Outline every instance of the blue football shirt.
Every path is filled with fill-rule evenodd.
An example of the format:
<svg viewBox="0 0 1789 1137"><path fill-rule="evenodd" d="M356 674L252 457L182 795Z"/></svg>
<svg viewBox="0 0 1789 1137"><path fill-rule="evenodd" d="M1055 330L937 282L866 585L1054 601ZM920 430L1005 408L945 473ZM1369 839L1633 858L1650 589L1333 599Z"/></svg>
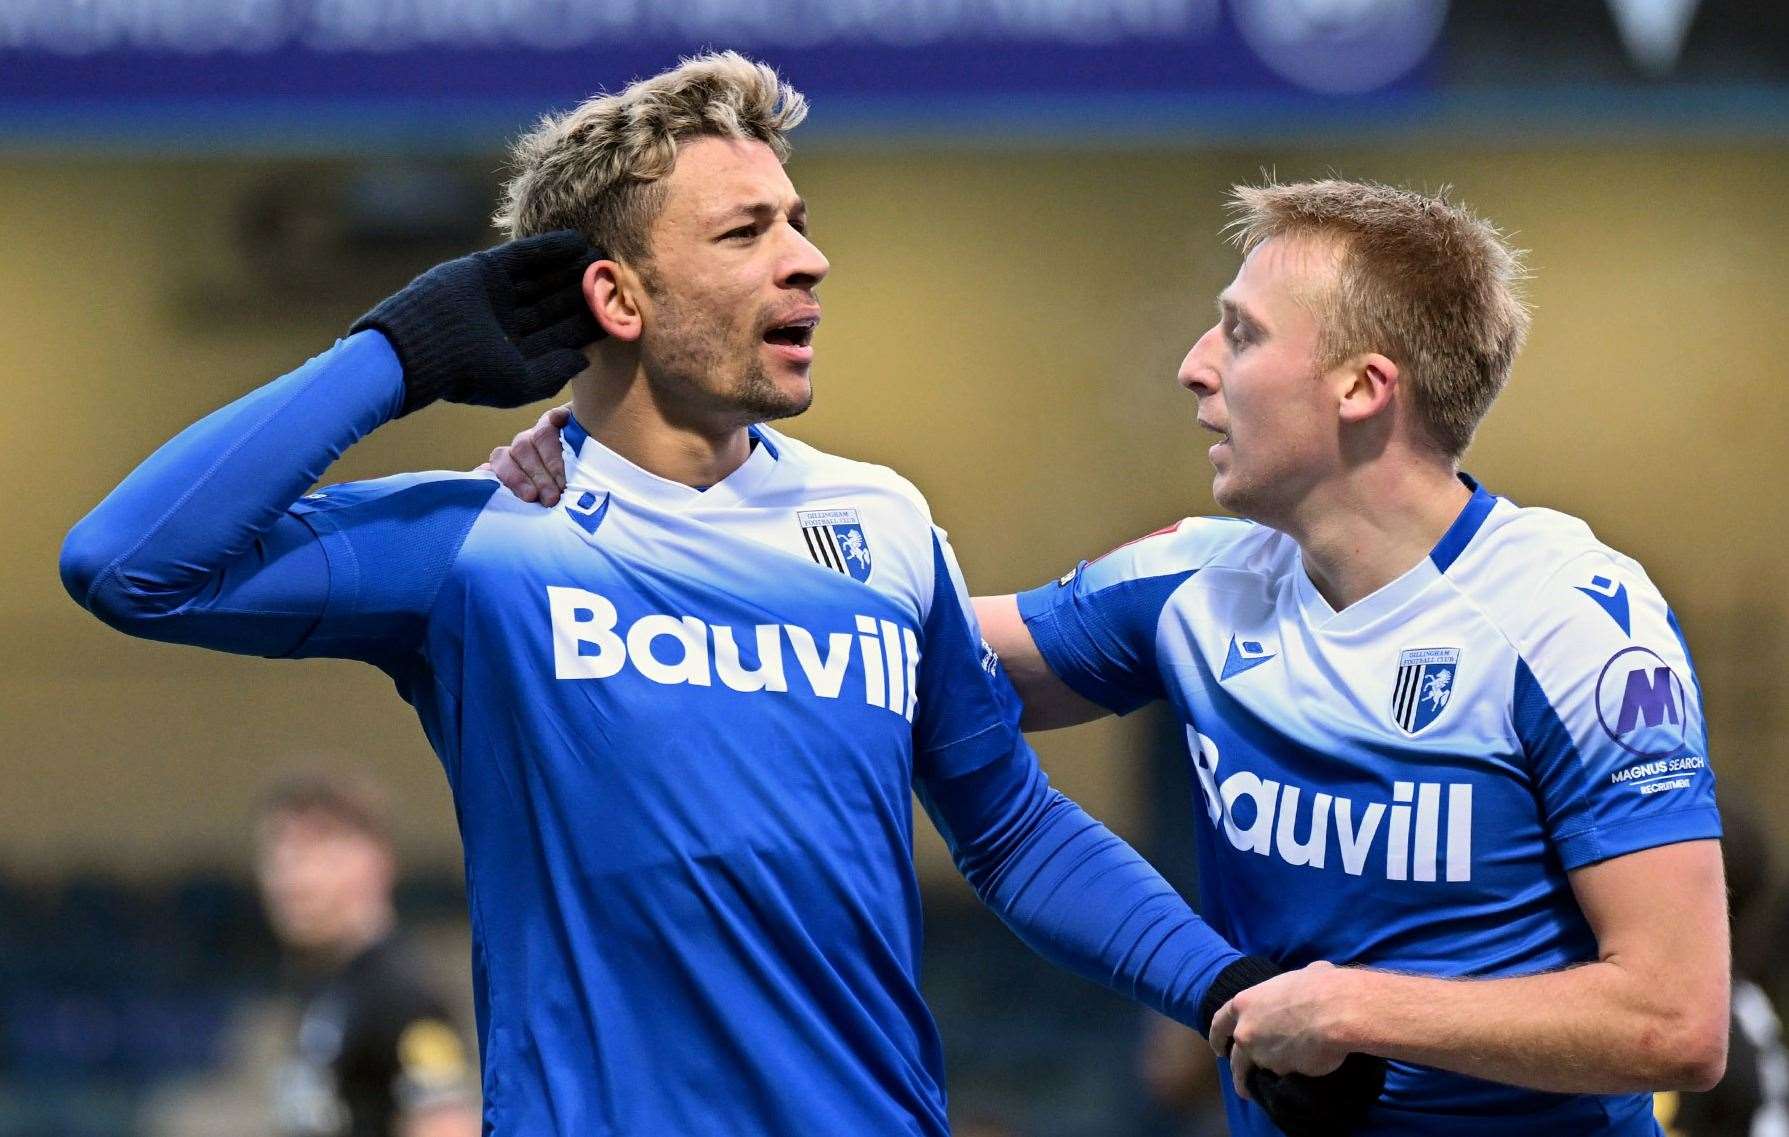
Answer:
<svg viewBox="0 0 1789 1137"><path fill-rule="evenodd" d="M1292 539L1265 526L1226 518L1191 519L1127 545L1020 599L1020 610L1052 670L1084 696L1120 712L1166 698L1182 719L1199 794L1195 807L1203 915L1236 945L1295 967L1320 959L1440 976L1516 976L1596 959L1597 944L1570 890L1568 871L1635 850L1720 834L1696 677L1675 620L1639 564L1599 543L1582 521L1548 510L1519 507L1478 487L1432 555L1378 591L1337 613L1312 585ZM1561 1095L1535 1092L1396 1062L1366 1133L1654 1133L1648 1095ZM1260 1109L1235 1097L1223 1078L1233 1133L1275 1133Z"/></svg>
<svg viewBox="0 0 1789 1137"><path fill-rule="evenodd" d="M939 1038L919 992L920 904L910 853L915 789L971 882L1023 939L1057 962L1189 1022L1211 978L1236 957L1129 848L1051 788L1016 729L1017 701L978 635L949 546L915 489L887 469L837 458L763 427L741 467L704 491L654 476L574 429L568 431L568 489L555 509L520 502L487 476L433 472L305 491L343 449L393 416L403 396L398 360L380 334L366 331L189 428L150 458L71 533L63 552L63 580L80 602L129 633L249 653L356 658L381 667L416 711L450 782L465 852L487 1131L502 1137L946 1133Z"/></svg>

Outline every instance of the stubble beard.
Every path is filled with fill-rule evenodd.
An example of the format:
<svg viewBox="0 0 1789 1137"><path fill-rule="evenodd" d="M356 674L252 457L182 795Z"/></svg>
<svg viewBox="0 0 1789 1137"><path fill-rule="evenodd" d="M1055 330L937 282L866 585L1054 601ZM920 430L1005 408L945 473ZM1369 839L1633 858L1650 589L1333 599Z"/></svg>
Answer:
<svg viewBox="0 0 1789 1137"><path fill-rule="evenodd" d="M812 400L811 383L798 393L785 392L767 375L755 340L738 353L728 347L733 331L711 311L674 295L656 280L647 283L659 310L658 333L642 358L649 378L671 400L707 413L718 413L747 424L795 417L808 410ZM729 367L729 361L743 356L743 366Z"/></svg>
<svg viewBox="0 0 1789 1137"><path fill-rule="evenodd" d="M1212 492L1213 502L1229 514L1266 524L1263 515L1272 512L1271 494L1266 492L1259 478L1244 476L1244 472L1239 469L1233 443L1228 468L1220 475L1214 470Z"/></svg>

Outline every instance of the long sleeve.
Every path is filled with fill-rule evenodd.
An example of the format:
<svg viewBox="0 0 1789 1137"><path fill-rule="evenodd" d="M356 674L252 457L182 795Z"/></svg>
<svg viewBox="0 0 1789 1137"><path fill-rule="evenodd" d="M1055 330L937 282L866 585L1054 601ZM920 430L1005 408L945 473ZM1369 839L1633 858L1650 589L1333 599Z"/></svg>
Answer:
<svg viewBox="0 0 1789 1137"><path fill-rule="evenodd" d="M425 595L388 583L377 613L367 599L377 581L405 581L395 562L375 578L364 562L437 556L441 550L409 537L392 520L406 491L440 483L397 479L299 500L344 450L394 416L402 398L402 374L397 358L382 334L361 332L190 426L150 456L68 534L59 562L63 583L75 600L108 624L133 635L259 655L325 654L372 658L413 644ZM352 573L348 541L357 528L364 533ZM332 621L357 623L355 636L326 628ZM411 516L423 515L412 491L405 505Z"/></svg>
<svg viewBox="0 0 1789 1137"><path fill-rule="evenodd" d="M1202 1004L1217 973L1240 958L1132 848L1052 787L1017 726L1019 704L993 656L981 643L948 551L941 541L935 544L936 588L925 631L916 732L916 789L929 815L945 838L959 869L981 897L1026 944L1052 962L1203 1031Z"/></svg>

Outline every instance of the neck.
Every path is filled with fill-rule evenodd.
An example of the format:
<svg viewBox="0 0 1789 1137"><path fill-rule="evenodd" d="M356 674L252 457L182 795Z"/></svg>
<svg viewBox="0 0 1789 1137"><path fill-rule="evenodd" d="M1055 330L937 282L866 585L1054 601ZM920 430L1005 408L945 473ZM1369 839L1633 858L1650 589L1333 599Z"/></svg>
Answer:
<svg viewBox="0 0 1789 1137"><path fill-rule="evenodd" d="M389 936L395 928L395 914L388 903L369 906L341 929L341 933L321 954L327 956L333 966L342 966L352 961L368 949Z"/></svg>
<svg viewBox="0 0 1789 1137"><path fill-rule="evenodd" d="M1460 481L1451 461L1357 467L1342 479L1306 497L1288 524L1278 526L1299 544L1305 570L1323 598L1338 611L1362 599L1402 575L1428 556L1471 498L1471 491Z"/></svg>
<svg viewBox="0 0 1789 1137"><path fill-rule="evenodd" d="M746 461L752 449L747 423L732 421L717 423L702 421L701 416L666 404L637 366L607 366L600 356L573 384L572 413L593 439L633 464L657 476L693 487L707 487L720 482Z"/></svg>

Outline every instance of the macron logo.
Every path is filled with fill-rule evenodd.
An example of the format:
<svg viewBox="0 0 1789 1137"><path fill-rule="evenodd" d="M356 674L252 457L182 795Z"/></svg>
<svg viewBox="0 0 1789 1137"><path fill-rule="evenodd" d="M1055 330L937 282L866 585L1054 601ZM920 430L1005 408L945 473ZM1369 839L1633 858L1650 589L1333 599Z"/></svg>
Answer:
<svg viewBox="0 0 1789 1137"><path fill-rule="evenodd" d="M595 493L586 490L575 500L566 500L565 509L575 522L588 533L593 534L600 527L609 508L611 495L604 493L599 500Z"/></svg>
<svg viewBox="0 0 1789 1137"><path fill-rule="evenodd" d="M838 700L855 660L862 675L864 701L912 720L916 705L916 677L920 655L915 632L884 619L857 614L854 633L839 631L824 634L824 641L808 628L786 624L760 624L743 629L707 623L693 615L645 614L623 630L615 603L598 593L574 587L547 586L556 678L562 680L606 680L629 668L643 678L662 685L722 686L741 693L790 693L794 676L812 696ZM756 662L747 666L738 641L751 639Z"/></svg>
<svg viewBox="0 0 1789 1137"><path fill-rule="evenodd" d="M1253 640L1238 641L1234 633L1230 640L1224 665L1220 677L1220 681L1228 680L1234 676L1250 670L1275 658L1275 653L1271 652L1260 642Z"/></svg>
<svg viewBox="0 0 1789 1137"><path fill-rule="evenodd" d="M1240 770L1218 781L1219 751L1213 740L1188 728L1189 744L1194 748L1197 777L1212 821L1237 850L1273 857L1294 866L1325 870L1334 851L1345 874L1362 877L1370 866L1390 881L1436 882L1439 872L1447 882L1470 882L1472 867L1472 784L1394 781L1391 802L1361 801L1323 791L1307 794L1303 788ZM1445 821L1441 802L1446 789Z"/></svg>
<svg viewBox="0 0 1789 1137"><path fill-rule="evenodd" d="M1624 634L1631 635L1630 603L1625 585L1606 576L1599 575L1592 578L1588 585L1577 586L1577 590L1598 604L1622 630Z"/></svg>

